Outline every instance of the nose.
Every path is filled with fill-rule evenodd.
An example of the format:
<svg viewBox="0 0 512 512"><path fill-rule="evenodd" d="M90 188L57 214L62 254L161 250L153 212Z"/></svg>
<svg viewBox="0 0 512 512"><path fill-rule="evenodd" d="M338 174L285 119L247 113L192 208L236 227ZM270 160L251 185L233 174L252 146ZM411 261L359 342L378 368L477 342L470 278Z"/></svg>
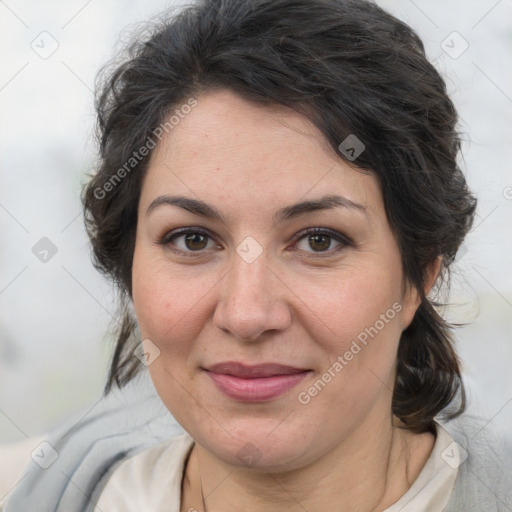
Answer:
<svg viewBox="0 0 512 512"><path fill-rule="evenodd" d="M283 331L290 325L292 317L287 297L290 292L281 279L277 270L270 268L265 251L254 261L248 262L238 255L234 254L230 270L221 282L218 301L213 320L215 326L239 340L251 342L260 340L269 331Z"/></svg>

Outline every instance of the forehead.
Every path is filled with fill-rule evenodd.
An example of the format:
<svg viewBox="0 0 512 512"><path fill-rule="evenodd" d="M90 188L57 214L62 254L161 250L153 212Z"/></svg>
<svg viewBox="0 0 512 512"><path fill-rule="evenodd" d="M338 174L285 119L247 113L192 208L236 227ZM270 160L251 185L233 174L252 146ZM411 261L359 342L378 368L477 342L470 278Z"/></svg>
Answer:
<svg viewBox="0 0 512 512"><path fill-rule="evenodd" d="M196 105L173 126L153 151L143 186L141 204L149 204L155 196L167 193L186 194L216 204L221 208L242 204L255 209L259 213L274 204L280 205L330 194L339 194L374 211L382 209L382 197L374 174L360 172L336 155L321 132L308 120L293 110L280 106L263 106L246 101L230 91L215 91L198 96Z"/></svg>

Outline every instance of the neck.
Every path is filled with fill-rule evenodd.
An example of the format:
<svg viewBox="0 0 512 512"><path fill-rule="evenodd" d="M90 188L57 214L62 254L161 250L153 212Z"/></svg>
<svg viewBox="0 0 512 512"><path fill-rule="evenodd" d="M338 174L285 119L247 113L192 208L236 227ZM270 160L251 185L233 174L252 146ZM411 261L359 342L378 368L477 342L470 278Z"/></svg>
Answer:
<svg viewBox="0 0 512 512"><path fill-rule="evenodd" d="M195 510L199 512L232 512L242 510L249 512L285 511L306 510L310 512L318 512L330 509L352 511L381 511L396 502L409 488L419 474L433 447L434 437L431 433L413 434L390 424L385 429L366 431L359 429L328 453L308 466L288 472L272 473L256 468L235 467L225 463L200 445L195 444L190 454L183 483L182 510ZM204 495L205 507L203 507L201 494Z"/></svg>

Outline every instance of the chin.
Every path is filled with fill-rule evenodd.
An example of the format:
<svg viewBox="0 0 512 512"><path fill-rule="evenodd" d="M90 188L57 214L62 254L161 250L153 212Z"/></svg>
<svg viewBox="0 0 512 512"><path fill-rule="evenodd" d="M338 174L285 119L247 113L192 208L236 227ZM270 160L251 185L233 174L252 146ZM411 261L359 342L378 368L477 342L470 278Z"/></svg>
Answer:
<svg viewBox="0 0 512 512"><path fill-rule="evenodd" d="M281 418L250 418L227 421L223 421L221 426L214 421L204 428L190 430L186 429L195 441L225 463L239 467L244 467L274 472L279 472L295 470L311 462L321 454L317 453L321 448L315 440L314 430L305 426L282 419L287 414L281 414ZM306 431L309 438L303 436Z"/></svg>

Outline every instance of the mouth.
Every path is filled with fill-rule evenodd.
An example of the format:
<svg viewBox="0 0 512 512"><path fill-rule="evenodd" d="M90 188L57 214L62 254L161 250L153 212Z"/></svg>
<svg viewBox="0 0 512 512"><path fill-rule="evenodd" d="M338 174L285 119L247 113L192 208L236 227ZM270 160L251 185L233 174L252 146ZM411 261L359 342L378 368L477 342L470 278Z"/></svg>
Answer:
<svg viewBox="0 0 512 512"><path fill-rule="evenodd" d="M312 370L271 363L267 363L251 366L235 362L222 362L206 368L202 368L220 391L227 396L235 400L249 402L260 402L274 399L282 395L294 387L309 374Z"/></svg>

